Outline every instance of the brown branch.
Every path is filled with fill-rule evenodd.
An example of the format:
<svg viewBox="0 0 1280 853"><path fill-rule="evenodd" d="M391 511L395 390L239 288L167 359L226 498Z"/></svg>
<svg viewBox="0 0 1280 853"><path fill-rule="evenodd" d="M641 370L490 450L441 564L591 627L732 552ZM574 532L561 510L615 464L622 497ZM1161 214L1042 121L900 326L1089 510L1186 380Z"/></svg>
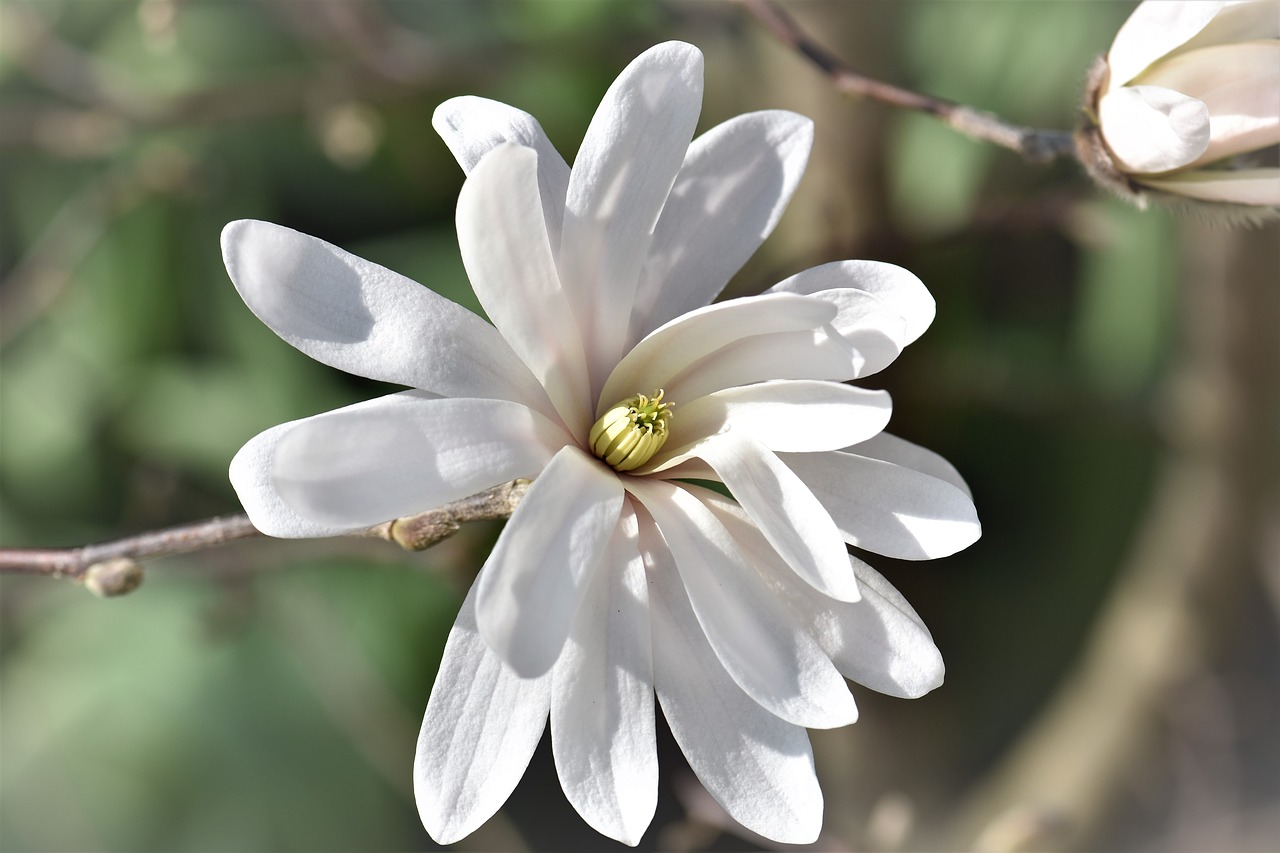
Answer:
<svg viewBox="0 0 1280 853"><path fill-rule="evenodd" d="M1071 132L1039 129L1012 124L992 114L950 101L918 93L861 75L811 37L776 3L765 0L737 0L780 42L808 60L827 76L839 91L850 96L869 98L888 105L934 116L958 132L976 140L992 143L1016 152L1031 162L1042 163L1077 155Z"/></svg>
<svg viewBox="0 0 1280 853"><path fill-rule="evenodd" d="M214 518L92 545L58 549L28 548L0 548L0 574L26 574L68 579L83 583L100 596L113 596L129 592L141 582L140 559L175 555L207 549L235 540L262 536L244 513ZM424 550L453 535L466 522L508 518L528 490L529 481L517 480L423 513L395 520L352 534L387 539L408 550Z"/></svg>

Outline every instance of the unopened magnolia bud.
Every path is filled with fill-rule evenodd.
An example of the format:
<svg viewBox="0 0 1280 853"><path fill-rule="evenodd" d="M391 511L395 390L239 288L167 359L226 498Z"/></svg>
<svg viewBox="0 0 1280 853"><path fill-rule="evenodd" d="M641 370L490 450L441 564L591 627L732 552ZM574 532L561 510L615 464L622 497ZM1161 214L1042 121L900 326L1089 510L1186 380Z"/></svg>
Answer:
<svg viewBox="0 0 1280 853"><path fill-rule="evenodd" d="M1280 169L1266 156L1280 141L1280 112L1276 108L1276 69L1280 67L1280 41L1275 40L1276 0L1245 0L1232 4L1148 1L1140 4L1118 32L1108 54L1097 61L1090 73L1081 112L1083 120L1075 136L1080 160L1098 183L1145 208L1149 198L1222 220L1256 222L1280 217Z"/></svg>
<svg viewBox="0 0 1280 853"><path fill-rule="evenodd" d="M90 566L84 573L83 582L86 588L98 597L107 598L128 594L140 586L143 579L143 569L137 561L127 557L116 557Z"/></svg>

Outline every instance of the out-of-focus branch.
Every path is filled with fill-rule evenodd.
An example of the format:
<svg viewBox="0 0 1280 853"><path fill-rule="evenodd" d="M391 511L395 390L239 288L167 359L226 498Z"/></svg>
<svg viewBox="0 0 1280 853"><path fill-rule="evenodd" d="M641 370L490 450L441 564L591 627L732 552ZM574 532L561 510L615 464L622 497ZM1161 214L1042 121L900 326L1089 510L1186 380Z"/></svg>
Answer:
<svg viewBox="0 0 1280 853"><path fill-rule="evenodd" d="M0 573L42 575L82 582L97 594L107 597L130 592L141 583L140 559L182 554L211 548L228 542L262 535L244 514L236 514L139 534L99 544L63 549L0 548ZM424 550L452 536L466 522L503 519L510 516L528 489L529 481L516 480L424 513L387 522L352 535L382 538L414 551Z"/></svg>
<svg viewBox="0 0 1280 853"><path fill-rule="evenodd" d="M143 201L155 189L148 186L132 162L108 170L87 184L66 202L12 270L0 280L0 346L8 344L55 304L69 285L77 267L97 244L110 222Z"/></svg>
<svg viewBox="0 0 1280 853"><path fill-rule="evenodd" d="M1105 824L1133 767L1139 766L1179 687L1206 665L1231 634L1239 602L1253 585L1280 479L1280 449L1274 440L1280 423L1280 343L1274 333L1274 318L1280 315L1280 294L1274 286L1274 230L1230 235L1199 224L1188 239L1180 357L1171 376L1166 422L1168 447L1145 520L1074 672L1065 679L1054 698L966 803L942 839L932 839L927 845L991 851L1079 849Z"/></svg>
<svg viewBox="0 0 1280 853"><path fill-rule="evenodd" d="M1012 124L992 114L946 100L918 93L861 75L811 37L776 3L765 0L737 0L781 42L802 56L824 73L841 92L852 96L869 98L891 106L925 113L934 116L961 134L1015 151L1029 161L1041 163L1077 155L1071 132L1039 129Z"/></svg>
<svg viewBox="0 0 1280 853"><path fill-rule="evenodd" d="M216 83L204 89L172 95L153 91L137 78L67 42L31 2L11 2L0 7L0 46L17 67L48 90L87 108L78 112L84 120L121 122L123 129L224 124L304 111L335 100L387 100L419 94L425 84L448 86L454 81L471 83L492 73L506 54L489 52L480 60L476 51L436 45L384 24L380 35L350 33L351 23L330 19L347 4L327 5L318 19L327 22L325 32L361 42L361 51L345 50L343 56L322 55L303 72L285 71L248 82ZM15 146L42 142L55 125L76 113L65 107L17 103L0 108L0 145ZM362 21L376 16L372 8L360 12ZM386 40L383 46L369 43L370 38Z"/></svg>

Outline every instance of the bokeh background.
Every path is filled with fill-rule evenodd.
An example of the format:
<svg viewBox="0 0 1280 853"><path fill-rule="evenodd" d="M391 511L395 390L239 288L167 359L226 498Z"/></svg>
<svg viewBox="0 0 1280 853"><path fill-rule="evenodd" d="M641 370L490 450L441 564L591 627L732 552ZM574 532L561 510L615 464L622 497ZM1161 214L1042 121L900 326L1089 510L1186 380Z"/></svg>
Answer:
<svg viewBox="0 0 1280 853"><path fill-rule="evenodd" d="M1280 834L1280 474L1280 264L1277 226L1237 232L1106 198L1069 162L1044 167L958 136L927 117L848 100L732 3L611 0L6 0L0 12L0 540L5 546L72 546L237 510L226 464L244 441L264 428L386 391L310 362L253 319L220 264L218 233L228 220L261 217L317 236L399 271L476 310L457 252L451 217L463 175L429 125L434 105L455 94L485 94L531 111L570 161L600 95L629 59L659 40L688 39L706 52L707 92L700 130L742 111L786 107L816 119L812 165L778 231L730 287L747 294L816 263L856 256L902 264L928 283L940 307L933 329L872 383L895 395L894 432L945 454L971 482L985 537L962 555L927 564L873 560L925 617L949 665L946 685L911 703L856 690L862 718L853 728L812 734L828 806L821 850L1265 850ZM450 623L498 528L479 524L418 556L375 541L249 542L148 564L145 585L127 597L100 601L75 584L13 575L0 578L0 847L7 851L374 851L432 849L411 801L413 743ZM1133 7L1125 2L866 2L788 3L802 25L861 72L1041 127L1070 128L1085 71ZM562 798L545 740L507 807L459 850L621 850L587 829ZM742 850L764 844L724 822L663 730L659 811L641 849Z"/></svg>

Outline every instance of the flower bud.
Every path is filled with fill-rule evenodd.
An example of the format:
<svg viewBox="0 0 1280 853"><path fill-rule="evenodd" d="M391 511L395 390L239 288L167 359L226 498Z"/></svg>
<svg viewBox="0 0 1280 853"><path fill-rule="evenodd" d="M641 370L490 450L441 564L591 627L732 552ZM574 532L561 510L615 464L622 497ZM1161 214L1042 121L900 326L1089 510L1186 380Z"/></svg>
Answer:
<svg viewBox="0 0 1280 853"><path fill-rule="evenodd" d="M1085 123L1076 135L1082 161L1096 180L1143 205L1149 196L1218 209L1235 218L1264 219L1280 215L1280 166L1262 161L1264 150L1280 145L1280 0L1238 0L1234 3L1145 0L1121 27L1108 53L1091 71L1084 104Z"/></svg>
<svg viewBox="0 0 1280 853"><path fill-rule="evenodd" d="M143 573L141 565L136 561L127 557L116 557L89 566L84 573L83 582L86 588L95 595L102 598L114 597L130 593L142 583Z"/></svg>

